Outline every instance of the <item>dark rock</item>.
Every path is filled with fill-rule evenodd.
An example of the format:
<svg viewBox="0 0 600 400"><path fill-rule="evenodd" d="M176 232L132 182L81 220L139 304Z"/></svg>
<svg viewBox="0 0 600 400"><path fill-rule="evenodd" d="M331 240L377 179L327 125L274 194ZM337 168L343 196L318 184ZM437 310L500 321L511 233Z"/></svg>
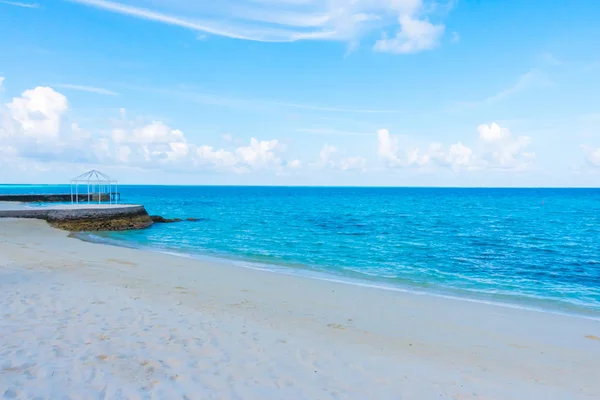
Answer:
<svg viewBox="0 0 600 400"><path fill-rule="evenodd" d="M189 217L191 218L187 218L186 221L194 222L199 221L201 220L199 218Z"/></svg>
<svg viewBox="0 0 600 400"><path fill-rule="evenodd" d="M138 229L143 229L152 225L152 220L146 215L133 215L131 216L126 216L107 218L74 219L72 220L49 220L48 222L53 226L57 228L74 232L87 231L116 231Z"/></svg>
<svg viewBox="0 0 600 400"><path fill-rule="evenodd" d="M67 210L51 211L48 215L46 219L51 225L58 228L75 232L84 231L115 231L147 228L153 224L144 206L115 209Z"/></svg>
<svg viewBox="0 0 600 400"><path fill-rule="evenodd" d="M45 218L52 226L73 232L90 231L122 231L132 229L141 229L146 228L153 224L143 205L138 207L109 208L103 209L94 209L50 210Z"/></svg>
<svg viewBox="0 0 600 400"><path fill-rule="evenodd" d="M169 223L180 222L183 220L179 218L177 218L171 219L160 216L152 215L154 216L150 216L150 218L153 222L158 223Z"/></svg>

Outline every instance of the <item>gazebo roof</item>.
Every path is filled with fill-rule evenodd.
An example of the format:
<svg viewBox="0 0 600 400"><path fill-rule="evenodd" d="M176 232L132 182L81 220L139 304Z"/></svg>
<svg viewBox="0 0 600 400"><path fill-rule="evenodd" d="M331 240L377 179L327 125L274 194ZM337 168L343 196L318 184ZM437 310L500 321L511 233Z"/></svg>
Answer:
<svg viewBox="0 0 600 400"><path fill-rule="evenodd" d="M109 177L101 172L94 169L94 170L89 171L76 177L71 180L72 183L82 182L89 183L96 183L113 184L117 183L117 180L114 180Z"/></svg>

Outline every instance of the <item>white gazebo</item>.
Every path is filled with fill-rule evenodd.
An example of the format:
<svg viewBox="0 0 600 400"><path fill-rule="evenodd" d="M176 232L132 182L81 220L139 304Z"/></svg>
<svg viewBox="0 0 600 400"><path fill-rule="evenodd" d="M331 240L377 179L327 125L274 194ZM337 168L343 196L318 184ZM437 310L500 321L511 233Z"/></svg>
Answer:
<svg viewBox="0 0 600 400"><path fill-rule="evenodd" d="M114 180L101 172L96 170L91 170L72 179L70 183L71 189L71 200L72 204L78 204L81 196L87 197L87 202L89 203L97 201L99 204L107 200L109 204L118 203L119 199L118 186L117 180ZM83 186L82 192L79 191L79 186Z"/></svg>

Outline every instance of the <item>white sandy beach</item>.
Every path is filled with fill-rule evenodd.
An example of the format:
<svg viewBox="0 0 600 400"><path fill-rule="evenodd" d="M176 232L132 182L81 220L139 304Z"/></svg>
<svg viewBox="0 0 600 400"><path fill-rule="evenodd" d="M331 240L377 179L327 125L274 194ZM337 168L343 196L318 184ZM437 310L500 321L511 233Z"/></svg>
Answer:
<svg viewBox="0 0 600 400"><path fill-rule="evenodd" d="M0 397L23 399L495 399L600 399L600 322L594 320L315 280L143 251L82 242L37 220L0 220Z"/></svg>

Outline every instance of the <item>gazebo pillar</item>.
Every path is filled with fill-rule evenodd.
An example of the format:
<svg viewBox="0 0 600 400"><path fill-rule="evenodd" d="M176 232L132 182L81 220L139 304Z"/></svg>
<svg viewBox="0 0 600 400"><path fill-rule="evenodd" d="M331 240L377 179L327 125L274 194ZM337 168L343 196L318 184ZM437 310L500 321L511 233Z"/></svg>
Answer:
<svg viewBox="0 0 600 400"><path fill-rule="evenodd" d="M88 204L92 203L94 194L98 196L98 204L102 203L104 194L109 198L107 200L109 204L113 204L113 195L116 204L117 194L113 192L113 184L116 190L118 190L118 182L112 179L108 176L96 170L91 170L71 180L71 202L78 204L79 202L79 195L78 188L79 184L87 185L87 196ZM73 185L75 185L75 195L73 189Z"/></svg>

